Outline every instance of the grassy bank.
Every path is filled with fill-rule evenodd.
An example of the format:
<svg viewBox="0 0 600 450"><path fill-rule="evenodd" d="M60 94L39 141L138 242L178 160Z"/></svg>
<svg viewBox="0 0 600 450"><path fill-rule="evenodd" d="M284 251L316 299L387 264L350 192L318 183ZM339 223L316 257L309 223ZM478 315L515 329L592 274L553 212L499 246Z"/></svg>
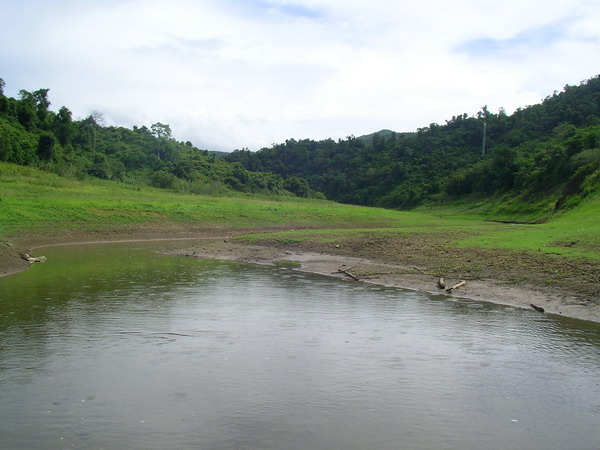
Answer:
<svg viewBox="0 0 600 450"><path fill-rule="evenodd" d="M462 207L447 207L440 211L431 209L426 213L420 212L398 213L398 222L382 228L376 226L363 229L356 227L346 227L338 229L288 231L284 232L256 234L245 238L248 242L259 242L263 240L272 240L293 242L318 241L323 243L338 242L342 238L364 234L383 233L400 237L432 241L431 246L453 248L462 252L466 248L474 248L545 254L575 259L600 260L600 194L590 197L572 210L555 215L546 222L537 224L525 224L496 222L488 213L480 215L475 212L466 213Z"/></svg>
<svg viewBox="0 0 600 450"><path fill-rule="evenodd" d="M82 181L67 179L33 169L0 163L0 239L15 245L0 244L0 272L5 274L29 265L18 256L29 246L57 242L208 235L237 234L239 243L275 247L281 250L321 252L344 257L357 257L392 265L402 272L482 282L489 280L500 286L522 286L553 295L558 293L576 304L597 307L600 300L600 227L599 223L600 195L590 195L575 208L551 217L545 223L525 225L496 222L489 209L455 204L426 210L407 212L343 205L327 201L282 197L237 196L225 197L194 195L91 179Z"/></svg>
<svg viewBox="0 0 600 450"><path fill-rule="evenodd" d="M71 180L30 168L0 163L0 236L5 239L25 234L51 234L63 231L78 230L98 231L146 226L166 227L175 226L190 229L224 227L242 229L255 229L293 227L389 226L403 221L403 216L391 211L372 208L362 208L315 200L309 200L292 197L272 197L246 196L220 197L182 194L177 192L92 179L84 181Z"/></svg>
<svg viewBox="0 0 600 450"><path fill-rule="evenodd" d="M289 242L317 241L324 244L375 233L415 240L435 237L430 245L459 249L469 247L543 253L595 260L600 260L600 195L590 196L574 209L560 214L545 223L526 225L498 223L493 221L489 211L457 205L417 212L403 212L338 204L333 202L285 197L234 196L230 197L201 196L93 179L81 181L64 178L32 168L0 163L0 239L24 239L49 240L58 235L73 233L80 235L93 232L115 232L126 230L133 233L142 229L198 231L223 228L240 231L276 230L270 234L253 235L247 240Z"/></svg>
<svg viewBox="0 0 600 450"><path fill-rule="evenodd" d="M311 251L346 257L356 257L391 265L384 272L360 273L357 267L352 272L364 278L418 274L435 277L481 283L489 288L489 295L502 300L508 288L526 289L521 297L542 299L559 298L560 304L596 309L600 303L600 227L598 223L600 195L589 198L575 209L559 215L542 224L521 225L484 221L476 214L467 215L457 206L454 217L449 213L450 207L445 208L441 217L436 217L433 210L428 214L407 213L405 222L387 227L326 229L257 233L240 237L243 242L287 249L293 251ZM577 317L587 318L585 312Z"/></svg>
<svg viewBox="0 0 600 450"><path fill-rule="evenodd" d="M465 239L460 242L459 246L479 246L489 248L499 248L520 251L538 252L566 256L572 258L582 258L600 260L600 195L595 195L588 198L572 210L558 214L545 223L530 225L510 225L503 229L474 238Z"/></svg>

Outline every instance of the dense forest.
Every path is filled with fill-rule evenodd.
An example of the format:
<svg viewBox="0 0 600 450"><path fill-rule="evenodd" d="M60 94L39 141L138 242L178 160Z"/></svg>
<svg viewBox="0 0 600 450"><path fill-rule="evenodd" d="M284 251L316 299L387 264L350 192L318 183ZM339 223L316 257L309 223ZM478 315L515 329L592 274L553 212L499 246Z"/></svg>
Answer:
<svg viewBox="0 0 600 450"><path fill-rule="evenodd" d="M600 184L600 78L597 76L576 86L566 86L562 92L555 92L540 103L520 109L509 115L502 109L496 114L484 107L472 117L464 114L453 117L443 125L433 123L412 133L393 133L388 130L360 138L352 136L342 140L290 140L256 152L238 150L225 157L228 161L241 163L248 170L273 172L287 179L296 178L306 180L312 189L322 192L326 197L340 202L396 208L411 208L425 201L452 199L466 195L484 197L506 193L525 196L551 193L560 199L557 208L571 194L583 195Z"/></svg>
<svg viewBox="0 0 600 450"><path fill-rule="evenodd" d="M179 142L174 139L169 125L157 122L149 128L145 126L129 128L105 126L102 113L96 112L81 120L74 120L69 109L63 105L57 112L50 110L49 89L40 89L32 92L20 90L18 100L4 95L4 82L0 77L0 161L33 166L73 178L92 177L180 190L194 193L213 194L225 194L232 191L284 195L320 196L302 180L285 180L278 174L249 171L240 164L227 162L215 157L214 153L196 148L189 142Z"/></svg>
<svg viewBox="0 0 600 450"><path fill-rule="evenodd" d="M49 89L40 89L32 92L21 90L18 99L4 96L4 81L0 78L0 161L34 166L74 178L92 177L205 194L225 194L232 191L328 198L340 202L394 208L410 208L426 202L469 197L554 195L559 208L570 198L580 198L600 185L600 77L596 76L576 86L567 86L560 92L555 92L538 104L519 109L509 116L504 110L494 113L484 107L474 115L460 114L440 125L434 123L410 133L397 133L387 130L367 136L333 140L291 140L254 152L239 150L223 156L174 139L169 125L160 123L128 129L121 127L105 126L102 114L95 112L82 120L74 120L71 111L64 106L55 111L50 110Z"/></svg>

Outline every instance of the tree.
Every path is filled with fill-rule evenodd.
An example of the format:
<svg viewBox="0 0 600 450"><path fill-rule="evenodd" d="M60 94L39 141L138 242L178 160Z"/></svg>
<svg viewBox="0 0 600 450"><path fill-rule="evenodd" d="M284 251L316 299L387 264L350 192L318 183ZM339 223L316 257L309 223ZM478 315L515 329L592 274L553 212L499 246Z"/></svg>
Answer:
<svg viewBox="0 0 600 450"><path fill-rule="evenodd" d="M48 95L49 89L40 89L33 92L34 99L37 110L38 119L42 122L44 122L48 114L49 108L51 104L48 99Z"/></svg>
<svg viewBox="0 0 600 450"><path fill-rule="evenodd" d="M44 160L49 161L54 159L55 155L55 148L56 140L53 134L45 132L40 135L38 142L38 147L36 152L39 157Z"/></svg>
<svg viewBox="0 0 600 450"><path fill-rule="evenodd" d="M101 111L93 110L89 116L97 126L102 126L105 124L105 120L104 115Z"/></svg>
<svg viewBox="0 0 600 450"><path fill-rule="evenodd" d="M163 189L168 189L174 187L176 181L176 177L172 174L164 170L160 170L153 173L150 178L150 184L155 187Z"/></svg>
<svg viewBox="0 0 600 450"><path fill-rule="evenodd" d="M485 105L480 109L482 110L477 113L477 118L486 120L491 114L489 110L487 105Z"/></svg>
<svg viewBox="0 0 600 450"><path fill-rule="evenodd" d="M17 118L19 122L25 129L29 131L33 130L35 126L35 122L36 114L33 104L28 101L20 101L17 105Z"/></svg>
<svg viewBox="0 0 600 450"><path fill-rule="evenodd" d="M20 90L19 93L22 103L30 105L37 115L37 119L41 122L45 120L48 114L49 108L51 104L48 99L48 95L49 89L39 89L33 92L31 92L24 90Z"/></svg>
<svg viewBox="0 0 600 450"><path fill-rule="evenodd" d="M54 129L57 136L60 142L63 146L67 145L71 139L73 131L72 120L72 114L70 110L63 105L54 117Z"/></svg>
<svg viewBox="0 0 600 450"><path fill-rule="evenodd" d="M312 191L307 181L301 178L293 176L287 179L286 179L283 186L285 189L299 197L308 198Z"/></svg>
<svg viewBox="0 0 600 450"><path fill-rule="evenodd" d="M93 133L93 150L95 154L96 148L96 129L104 125L105 121L103 113L96 110L94 110L87 119L92 127Z"/></svg>
<svg viewBox="0 0 600 450"><path fill-rule="evenodd" d="M150 126L152 134L162 141L162 140L166 141L171 139L171 127L167 124L163 124L158 122ZM164 143L160 142L157 146L157 157L161 160L160 154L161 146L162 148Z"/></svg>
<svg viewBox="0 0 600 450"><path fill-rule="evenodd" d="M170 125L166 124L163 124L159 122L156 123L152 125L151 126L151 130L154 135L158 138L160 139L164 138L165 139L170 139L172 138Z"/></svg>
<svg viewBox="0 0 600 450"><path fill-rule="evenodd" d="M5 97L4 92L5 83L3 79L1 77L0 79L0 113L6 113L8 109L8 105L9 103L7 98Z"/></svg>

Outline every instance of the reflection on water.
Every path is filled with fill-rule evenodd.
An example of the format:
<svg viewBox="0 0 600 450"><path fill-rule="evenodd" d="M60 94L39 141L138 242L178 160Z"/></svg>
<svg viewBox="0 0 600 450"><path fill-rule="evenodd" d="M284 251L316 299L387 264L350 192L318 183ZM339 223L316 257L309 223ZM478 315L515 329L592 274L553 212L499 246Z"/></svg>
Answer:
<svg viewBox="0 0 600 450"><path fill-rule="evenodd" d="M163 256L148 250L157 243L46 248L49 262L0 282L0 447L7 448L430 448L600 449L600 326L594 324L505 307L312 276L280 267L265 267Z"/></svg>

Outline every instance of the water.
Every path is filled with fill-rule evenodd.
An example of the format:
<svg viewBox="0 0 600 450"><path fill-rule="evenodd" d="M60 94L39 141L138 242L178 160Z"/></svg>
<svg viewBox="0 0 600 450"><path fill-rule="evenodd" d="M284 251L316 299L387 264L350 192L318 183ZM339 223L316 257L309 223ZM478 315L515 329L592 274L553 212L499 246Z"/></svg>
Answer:
<svg viewBox="0 0 600 450"><path fill-rule="evenodd" d="M159 243L53 247L42 251L50 260L28 271L0 281L0 448L139 448L424 449L600 449L600 325L542 314L532 311L368 285L305 274L283 267L268 267L158 255L151 250Z"/></svg>

